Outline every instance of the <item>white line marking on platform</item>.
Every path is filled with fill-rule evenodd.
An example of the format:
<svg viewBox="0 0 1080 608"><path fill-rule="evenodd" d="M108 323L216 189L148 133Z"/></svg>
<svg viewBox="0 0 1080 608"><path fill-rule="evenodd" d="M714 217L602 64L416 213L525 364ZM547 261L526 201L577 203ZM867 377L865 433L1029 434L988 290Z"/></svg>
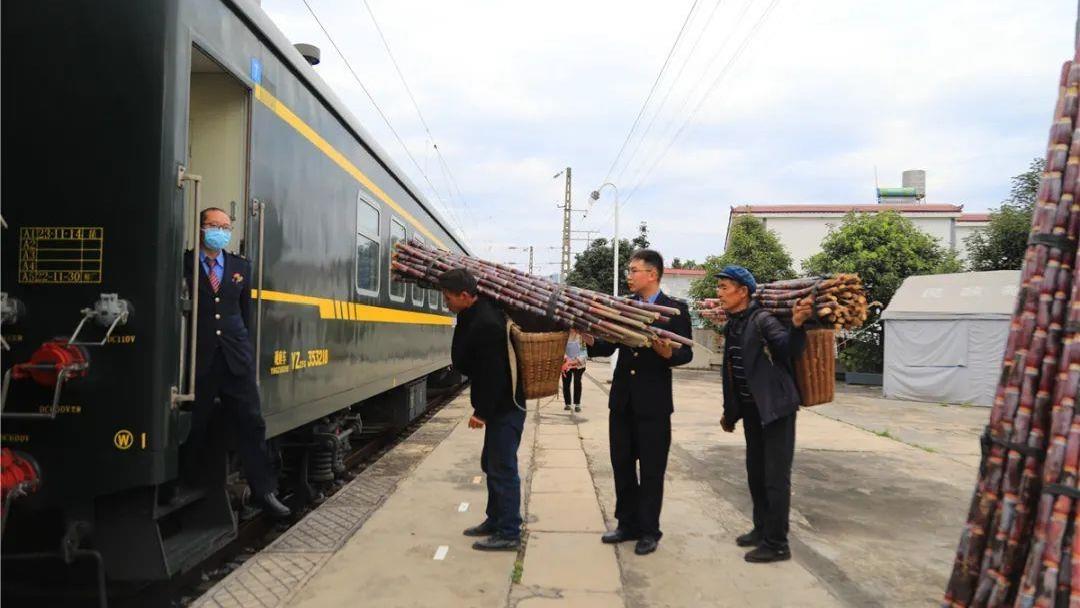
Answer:
<svg viewBox="0 0 1080 608"><path fill-rule="evenodd" d="M469 507L469 503L467 502L461 502L458 508L458 512L465 512L467 511Z"/></svg>
<svg viewBox="0 0 1080 608"><path fill-rule="evenodd" d="M447 555L449 550L449 546L443 545L438 547L434 555L433 559L437 561L444 560Z"/></svg>
<svg viewBox="0 0 1080 608"><path fill-rule="evenodd" d="M473 484L480 484L482 480L482 476L475 476L472 481Z"/></svg>

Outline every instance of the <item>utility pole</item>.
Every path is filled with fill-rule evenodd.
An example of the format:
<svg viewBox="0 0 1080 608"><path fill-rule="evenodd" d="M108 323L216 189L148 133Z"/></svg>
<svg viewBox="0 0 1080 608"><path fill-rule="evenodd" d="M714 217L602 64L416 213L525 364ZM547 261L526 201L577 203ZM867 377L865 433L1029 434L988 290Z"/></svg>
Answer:
<svg viewBox="0 0 1080 608"><path fill-rule="evenodd" d="M530 275L533 274L534 264L534 251L535 247L532 245L527 246L510 246L506 248L512 250L519 250L523 251L527 250L529 252L528 263L528 272Z"/></svg>
<svg viewBox="0 0 1080 608"><path fill-rule="evenodd" d="M569 166L565 170L555 175L554 179L565 172L565 188L564 203L561 207L563 210L562 245L560 263L560 282L565 284L571 268L571 219L572 209L571 194L572 172Z"/></svg>

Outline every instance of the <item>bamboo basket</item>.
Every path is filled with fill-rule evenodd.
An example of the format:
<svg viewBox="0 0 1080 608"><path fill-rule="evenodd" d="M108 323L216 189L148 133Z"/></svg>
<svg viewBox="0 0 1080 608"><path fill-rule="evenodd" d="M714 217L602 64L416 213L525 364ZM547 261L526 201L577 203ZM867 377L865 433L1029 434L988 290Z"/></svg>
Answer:
<svg viewBox="0 0 1080 608"><path fill-rule="evenodd" d="M833 329L815 329L806 331L806 346L803 352L795 361L796 380L803 406L812 406L831 402L834 398L835 386L835 337Z"/></svg>
<svg viewBox="0 0 1080 608"><path fill-rule="evenodd" d="M557 394L559 388L561 373L569 332L564 331L548 332L526 332L512 322L510 328L510 338L517 361L517 373L523 388L525 400L547 397Z"/></svg>

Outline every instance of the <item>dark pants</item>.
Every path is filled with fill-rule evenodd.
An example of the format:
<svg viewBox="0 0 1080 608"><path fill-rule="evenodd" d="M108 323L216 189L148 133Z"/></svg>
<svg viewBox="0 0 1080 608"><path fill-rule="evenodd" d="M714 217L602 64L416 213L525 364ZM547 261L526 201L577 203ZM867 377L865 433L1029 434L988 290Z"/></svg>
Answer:
<svg viewBox="0 0 1080 608"><path fill-rule="evenodd" d="M671 424L670 415L641 419L628 407L619 410L610 410L609 417L610 454L613 469L616 495L615 516L619 523L619 527L630 532L658 538L662 535L659 525L663 494L663 485L671 439Z"/></svg>
<svg viewBox="0 0 1080 608"><path fill-rule="evenodd" d="M493 524L497 535L503 538L516 539L520 537L522 521L520 512L521 496L521 483L518 470L517 454L524 426L525 412L516 408L486 422L484 442L481 458L481 467L487 478L488 500L486 511L487 520Z"/></svg>
<svg viewBox="0 0 1080 608"><path fill-rule="evenodd" d="M203 482L218 478L218 467L224 467L221 448L226 444L222 432L230 436L242 463L245 475L253 494L259 497L276 490L276 479L266 452L265 423L261 412L259 395L254 372L237 376L231 372L221 352L216 350L210 370L196 377L196 396L192 411L192 426L190 435L184 445L184 459L188 477ZM215 398L220 398L220 404L215 404Z"/></svg>
<svg viewBox="0 0 1080 608"><path fill-rule="evenodd" d="M763 427L756 406L749 404L742 407L744 432L747 446L746 465L749 486L753 504L753 515L754 529L762 534L766 544L775 548L786 548L788 543L789 519L791 488L791 473L795 441L796 414L792 413Z"/></svg>
<svg viewBox="0 0 1080 608"><path fill-rule="evenodd" d="M577 405L581 404L582 386L582 377L584 372L584 368L570 368L562 377L562 384L564 403L567 405L573 404ZM571 403L571 380L573 383L573 400Z"/></svg>

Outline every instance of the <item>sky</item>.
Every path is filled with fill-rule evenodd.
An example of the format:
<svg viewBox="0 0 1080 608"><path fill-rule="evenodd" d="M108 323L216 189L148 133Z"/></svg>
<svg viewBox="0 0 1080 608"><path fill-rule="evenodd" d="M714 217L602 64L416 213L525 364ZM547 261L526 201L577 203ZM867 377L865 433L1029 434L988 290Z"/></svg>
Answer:
<svg viewBox="0 0 1080 608"><path fill-rule="evenodd" d="M320 46L323 62L315 68L393 159L435 204L478 257L523 265L533 245L536 274L557 272L562 230L563 168L572 167L573 229L577 238L612 236L615 189L605 188L595 203L588 194L606 181L618 187L620 235L627 237L646 221L652 245L667 257L700 260L721 253L730 206L743 204L874 203L874 185L899 186L903 169L927 170L927 202L963 205L968 212L992 209L1008 194L1009 180L1045 151L1061 64L1073 54L1077 5L1075 1L963 0L731 0L486 2L472 1L307 0L393 128L389 128L301 0L262 0L262 7L290 40ZM376 21L409 89L405 88L376 29Z"/></svg>

